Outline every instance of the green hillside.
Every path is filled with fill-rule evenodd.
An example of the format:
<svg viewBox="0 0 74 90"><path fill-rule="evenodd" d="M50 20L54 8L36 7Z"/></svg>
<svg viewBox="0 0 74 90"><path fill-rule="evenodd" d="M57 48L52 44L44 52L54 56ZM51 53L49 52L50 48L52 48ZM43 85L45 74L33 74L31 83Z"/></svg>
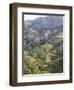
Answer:
<svg viewBox="0 0 74 90"><path fill-rule="evenodd" d="M56 15L55 17L53 16L49 17L44 17L40 18L42 17L36 19L32 21L29 21L25 22L27 25L26 30L24 30L24 74L36 74L51 73L62 73L63 71L63 21L62 16L57 17Z"/></svg>

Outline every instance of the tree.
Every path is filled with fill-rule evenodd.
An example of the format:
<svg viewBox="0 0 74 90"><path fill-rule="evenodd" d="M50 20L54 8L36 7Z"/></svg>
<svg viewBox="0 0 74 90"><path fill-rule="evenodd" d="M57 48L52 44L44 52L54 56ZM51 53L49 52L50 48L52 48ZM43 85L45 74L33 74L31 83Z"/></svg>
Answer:
<svg viewBox="0 0 74 90"><path fill-rule="evenodd" d="M49 64L48 63L49 71L52 73L59 73L63 72L63 47L61 46L57 48L51 53L51 60Z"/></svg>

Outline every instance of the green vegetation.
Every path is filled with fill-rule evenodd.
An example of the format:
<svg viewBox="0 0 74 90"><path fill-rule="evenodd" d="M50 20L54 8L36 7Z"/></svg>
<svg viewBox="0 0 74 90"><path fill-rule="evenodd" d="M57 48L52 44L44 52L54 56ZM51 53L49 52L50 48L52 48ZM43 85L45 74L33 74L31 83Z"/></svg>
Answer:
<svg viewBox="0 0 74 90"><path fill-rule="evenodd" d="M24 74L35 74L50 73L59 73L63 72L63 48L61 44L60 46L55 48L56 49L52 49L54 48L54 46L48 43L45 43L45 44L38 46L37 46L32 49L30 49L24 50ZM30 48L32 48L31 46Z"/></svg>
<svg viewBox="0 0 74 90"><path fill-rule="evenodd" d="M24 74L37 74L52 73L62 73L63 71L63 16L55 15L45 15L43 18L40 14L40 17L38 17L32 20L25 20L25 18L24 19L24 26L25 24L23 31L24 29L24 34L23 39L24 37L24 44L23 42L24 46ZM25 17L28 17L27 14ZM32 15L35 16L37 15Z"/></svg>

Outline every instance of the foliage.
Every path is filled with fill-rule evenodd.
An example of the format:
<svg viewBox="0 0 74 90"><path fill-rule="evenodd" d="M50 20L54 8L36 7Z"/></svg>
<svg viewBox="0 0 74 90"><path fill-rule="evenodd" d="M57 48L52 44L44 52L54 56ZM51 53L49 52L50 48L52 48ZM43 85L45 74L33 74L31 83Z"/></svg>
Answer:
<svg viewBox="0 0 74 90"><path fill-rule="evenodd" d="M48 16L35 18L34 20L25 20L24 23L25 27L24 28L24 74L35 74L50 73L62 73L63 71L63 16L58 16L50 15Z"/></svg>
<svg viewBox="0 0 74 90"><path fill-rule="evenodd" d="M49 67L49 71L52 73L59 73L63 72L63 47L61 46L52 52L50 58L51 56L51 60L48 66Z"/></svg>
<svg viewBox="0 0 74 90"><path fill-rule="evenodd" d="M40 74L45 73L59 73L63 71L62 67L63 68L62 64L63 66L63 59L62 61L63 57L62 59L63 55L62 57L63 51L63 50L61 46L58 48L54 50L52 50L53 46L51 44L47 43L38 47L36 47L29 51L30 50L25 50L24 53L24 74L38 74L42 73ZM50 51L51 49L51 53Z"/></svg>

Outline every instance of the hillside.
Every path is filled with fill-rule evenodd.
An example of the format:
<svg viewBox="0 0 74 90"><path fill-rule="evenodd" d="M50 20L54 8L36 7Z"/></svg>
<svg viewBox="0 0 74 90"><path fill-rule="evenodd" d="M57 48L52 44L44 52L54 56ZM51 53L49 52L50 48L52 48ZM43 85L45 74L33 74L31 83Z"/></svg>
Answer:
<svg viewBox="0 0 74 90"><path fill-rule="evenodd" d="M63 16L47 16L45 17L39 17L33 20L30 20L24 21L24 74L32 74L47 73L59 73L63 72Z"/></svg>

